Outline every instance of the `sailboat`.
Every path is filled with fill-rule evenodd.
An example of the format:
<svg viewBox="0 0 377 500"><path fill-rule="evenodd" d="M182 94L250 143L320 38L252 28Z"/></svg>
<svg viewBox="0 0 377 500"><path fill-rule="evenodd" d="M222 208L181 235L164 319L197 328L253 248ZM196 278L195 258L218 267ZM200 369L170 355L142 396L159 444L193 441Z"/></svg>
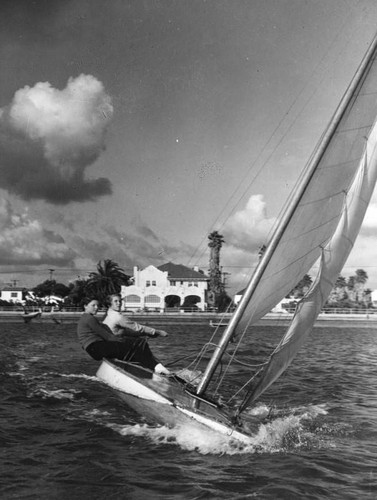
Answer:
<svg viewBox="0 0 377 500"><path fill-rule="evenodd" d="M198 385L177 376L163 377L134 364L116 360L103 360L96 374L99 378L118 392L127 404L146 417L170 426L190 423L223 434L241 442L247 442L255 433L261 421L249 410L255 407L257 399L277 380L290 364L312 330L314 323L346 261L358 234L375 186L377 174L377 36L369 48L327 127L304 169L286 204L286 208L279 221L237 307L215 347L206 345L202 350L206 355L212 349L210 358ZM249 326L253 325L286 296L315 263L319 264L317 274L310 289L298 305L289 327L281 340L262 365L253 370L235 391L238 396L225 399L221 396L221 383L226 376L222 361L226 354L232 359L242 348L243 341L250 332ZM219 377L220 365L223 369Z"/></svg>

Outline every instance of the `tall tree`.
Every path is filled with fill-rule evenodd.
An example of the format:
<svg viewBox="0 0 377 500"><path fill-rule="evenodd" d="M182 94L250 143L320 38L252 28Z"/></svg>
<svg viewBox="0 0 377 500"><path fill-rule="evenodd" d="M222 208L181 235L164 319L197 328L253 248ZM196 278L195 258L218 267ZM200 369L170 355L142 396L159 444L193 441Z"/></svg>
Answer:
<svg viewBox="0 0 377 500"><path fill-rule="evenodd" d="M288 296L294 295L297 299L303 297L310 287L313 281L310 275L306 274L303 277L295 287L291 291Z"/></svg>
<svg viewBox="0 0 377 500"><path fill-rule="evenodd" d="M339 275L335 283L335 288L345 288L347 284L346 278L340 275Z"/></svg>
<svg viewBox="0 0 377 500"><path fill-rule="evenodd" d="M328 302L333 303L338 303L348 298L348 296L346 290L347 286L347 282L346 278L341 275L339 275L336 281L333 289L331 292Z"/></svg>
<svg viewBox="0 0 377 500"><path fill-rule="evenodd" d="M259 248L258 253L258 259L260 260L264 254L266 250L266 248L267 248L265 244L261 244L263 245Z"/></svg>
<svg viewBox="0 0 377 500"><path fill-rule="evenodd" d="M356 301L355 281L355 276L350 276L347 281L347 290L348 296L351 301Z"/></svg>
<svg viewBox="0 0 377 500"><path fill-rule="evenodd" d="M32 289L36 297L40 298L44 298L48 296L54 295L58 296L62 298L66 297L70 291L69 287L62 283L57 283L56 280L46 280Z"/></svg>
<svg viewBox="0 0 377 500"><path fill-rule="evenodd" d="M224 284L223 284L220 266L220 252L222 245L225 241L222 235L217 232L219 231L212 231L208 237L209 241L208 245L210 249L209 274L210 279L209 286L208 302L210 306L215 307L217 302L218 297L224 294Z"/></svg>
<svg viewBox="0 0 377 500"><path fill-rule="evenodd" d="M367 281L368 280L368 276L365 270L361 269L357 269L355 273L355 281L356 283L360 283L364 285Z"/></svg>
<svg viewBox="0 0 377 500"><path fill-rule="evenodd" d="M356 293L356 301L359 302L364 302L365 285L368 279L368 276L366 272L362 269L357 269L355 273L354 281Z"/></svg>
<svg viewBox="0 0 377 500"><path fill-rule="evenodd" d="M97 272L93 272L89 274L89 279L86 285L86 293L95 296L103 305L107 295L115 293L120 293L121 287L123 285L127 285L130 278L118 264L110 259L105 259L103 262L99 261L97 265Z"/></svg>
<svg viewBox="0 0 377 500"><path fill-rule="evenodd" d="M70 283L70 291L67 300L68 305L81 306L86 295L86 288L88 279L84 279L80 277L72 283Z"/></svg>

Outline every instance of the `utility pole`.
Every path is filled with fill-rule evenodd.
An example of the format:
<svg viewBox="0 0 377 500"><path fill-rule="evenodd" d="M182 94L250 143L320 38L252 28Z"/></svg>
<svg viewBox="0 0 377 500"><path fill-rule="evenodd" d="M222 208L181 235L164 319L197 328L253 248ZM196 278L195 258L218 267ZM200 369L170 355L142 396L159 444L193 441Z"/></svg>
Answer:
<svg viewBox="0 0 377 500"><path fill-rule="evenodd" d="M232 273L227 272L223 272L221 267L222 281L224 290L228 287L227 284L227 276L231 274Z"/></svg>

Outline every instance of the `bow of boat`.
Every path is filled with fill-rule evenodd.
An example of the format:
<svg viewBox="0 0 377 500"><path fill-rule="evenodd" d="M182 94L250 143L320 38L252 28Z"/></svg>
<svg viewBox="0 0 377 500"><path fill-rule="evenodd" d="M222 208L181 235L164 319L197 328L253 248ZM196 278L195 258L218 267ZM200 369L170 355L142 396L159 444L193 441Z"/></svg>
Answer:
<svg viewBox="0 0 377 500"><path fill-rule="evenodd" d="M116 390L123 401L138 413L148 420L172 427L195 426L204 431L212 431L249 445L251 437L255 435L262 421L256 419L238 426L233 423L227 409L213 401L198 397L194 394L192 386L180 378L174 375L168 377L156 374L145 368L131 363L115 360L104 359L97 372L97 377L106 384Z"/></svg>

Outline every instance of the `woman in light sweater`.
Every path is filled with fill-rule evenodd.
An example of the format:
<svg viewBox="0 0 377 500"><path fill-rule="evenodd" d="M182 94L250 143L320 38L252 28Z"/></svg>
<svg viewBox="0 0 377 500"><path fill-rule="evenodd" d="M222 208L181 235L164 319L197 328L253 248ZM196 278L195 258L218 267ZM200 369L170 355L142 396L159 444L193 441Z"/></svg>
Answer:
<svg viewBox="0 0 377 500"><path fill-rule="evenodd" d="M154 328L131 321L125 314L121 313L121 298L120 294L110 294L106 300L106 304L108 307L108 311L103 323L108 326L115 335L137 336L146 335L152 337L162 336L164 337L169 334L163 330L154 329Z"/></svg>

